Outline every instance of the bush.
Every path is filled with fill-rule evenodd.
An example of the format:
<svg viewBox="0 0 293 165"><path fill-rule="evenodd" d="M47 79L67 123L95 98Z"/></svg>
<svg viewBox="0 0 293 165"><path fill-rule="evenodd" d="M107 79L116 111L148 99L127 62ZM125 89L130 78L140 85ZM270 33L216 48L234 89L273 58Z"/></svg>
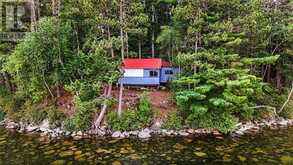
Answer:
<svg viewBox="0 0 293 165"><path fill-rule="evenodd" d="M126 131L135 130L143 127L136 112L129 110L127 110L123 112L119 118L118 114L115 112L113 112L109 113L107 117L107 121L109 125L111 128L112 129L116 131Z"/></svg>
<svg viewBox="0 0 293 165"><path fill-rule="evenodd" d="M120 117L119 117L117 113L113 112L109 113L107 119L109 125L113 130L122 131L127 131L134 130L142 128L147 127L151 124L153 117L153 113L150 106L149 100L146 94L144 93L141 97L139 103L138 111L127 110L122 113Z"/></svg>
<svg viewBox="0 0 293 165"><path fill-rule="evenodd" d="M95 100L85 101L81 101L79 97L76 97L75 99L76 113L73 118L66 120L65 124L65 128L68 130L84 131L89 129L91 127L93 118L93 115L96 110L97 105L97 101Z"/></svg>
<svg viewBox="0 0 293 165"><path fill-rule="evenodd" d="M153 117L153 113L151 109L150 103L146 93L144 93L140 98L139 105L138 116L140 121L143 126L145 126L145 127L150 125L152 121Z"/></svg>
<svg viewBox="0 0 293 165"><path fill-rule="evenodd" d="M183 119L178 113L174 112L170 114L169 113L167 120L163 123L162 128L167 129L181 129L182 127L182 123Z"/></svg>
<svg viewBox="0 0 293 165"><path fill-rule="evenodd" d="M5 115L6 115L4 111L3 113L3 110L0 109L0 121L3 121L5 119Z"/></svg>
<svg viewBox="0 0 293 165"><path fill-rule="evenodd" d="M50 127L52 128L56 128L61 126L63 121L64 121L66 117L64 113L58 109L56 109L58 108L54 106L50 106L46 108L46 110L48 114L48 118Z"/></svg>
<svg viewBox="0 0 293 165"><path fill-rule="evenodd" d="M24 108L22 110L22 119L23 121L38 125L39 124L45 119L47 118L47 111L46 113L45 109L39 108L37 105L33 104L29 103L31 102L27 102L24 106Z"/></svg>
<svg viewBox="0 0 293 165"><path fill-rule="evenodd" d="M236 129L236 125L238 121L236 117L228 113L206 113L203 115L191 115L186 119L186 123L189 127L194 128L200 128L217 129L221 132L226 134L231 132L235 130Z"/></svg>

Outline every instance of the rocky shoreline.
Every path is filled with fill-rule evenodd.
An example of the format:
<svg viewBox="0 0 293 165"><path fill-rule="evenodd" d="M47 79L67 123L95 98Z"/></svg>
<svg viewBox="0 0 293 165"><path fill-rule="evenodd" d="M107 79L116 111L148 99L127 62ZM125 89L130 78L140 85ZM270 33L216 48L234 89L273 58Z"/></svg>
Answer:
<svg viewBox="0 0 293 165"><path fill-rule="evenodd" d="M99 137L125 138L133 137L143 139L148 139L154 136L180 136L184 137L191 136L199 136L212 135L219 139L224 139L223 134L216 130L206 129L192 129L170 130L160 129L160 127L154 127L133 131L127 131L123 132L119 131L113 131L104 126L99 129L95 130L89 130L84 132L80 131L72 131L74 132L67 131L62 128L56 128L52 129L50 128L48 120L44 120L40 125L33 125L21 122L17 123L12 121L8 119L3 120L5 121L0 122L0 126L22 133L29 134L37 134L51 138L57 138L70 137L76 140L84 138ZM282 118L271 118L273 119L260 120L258 121L241 123L237 124L237 129L230 136L240 136L246 134L253 134L258 132L266 128L272 129L276 129L288 127L293 126L293 120L286 119ZM160 125L160 123L156 123L153 125Z"/></svg>

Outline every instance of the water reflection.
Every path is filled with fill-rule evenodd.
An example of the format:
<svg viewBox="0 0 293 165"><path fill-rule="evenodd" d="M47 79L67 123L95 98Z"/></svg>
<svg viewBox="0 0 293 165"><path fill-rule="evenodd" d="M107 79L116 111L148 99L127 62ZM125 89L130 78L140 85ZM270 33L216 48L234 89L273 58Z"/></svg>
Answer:
<svg viewBox="0 0 293 165"><path fill-rule="evenodd" d="M143 141L138 139L113 139L109 138L89 139L85 139L77 141L69 139L55 140L49 140L43 137L33 136L27 136L0 129L0 164L34 164L38 165L43 164L112 164L116 165L125 164L208 164L293 164L293 128L280 130L268 130L253 136L246 136L239 138L235 138L227 137L223 140L216 139L212 137L190 138L161 138L157 137L147 141Z"/></svg>

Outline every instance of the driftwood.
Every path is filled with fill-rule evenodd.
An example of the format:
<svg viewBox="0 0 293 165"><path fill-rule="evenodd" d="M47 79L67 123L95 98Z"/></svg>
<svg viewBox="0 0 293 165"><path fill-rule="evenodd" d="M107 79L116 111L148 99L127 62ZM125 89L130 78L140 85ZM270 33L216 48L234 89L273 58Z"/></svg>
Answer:
<svg viewBox="0 0 293 165"><path fill-rule="evenodd" d="M112 90L112 85L111 82L108 86L108 90L106 91L105 100L102 106L101 112L100 113L94 124L94 125L96 129L100 127L102 120L103 120L106 113L107 107L107 98L108 100L111 96Z"/></svg>
<svg viewBox="0 0 293 165"><path fill-rule="evenodd" d="M293 81L292 84L291 91L290 91L287 99L281 108L278 112L279 113L281 113L289 102L293 94Z"/></svg>

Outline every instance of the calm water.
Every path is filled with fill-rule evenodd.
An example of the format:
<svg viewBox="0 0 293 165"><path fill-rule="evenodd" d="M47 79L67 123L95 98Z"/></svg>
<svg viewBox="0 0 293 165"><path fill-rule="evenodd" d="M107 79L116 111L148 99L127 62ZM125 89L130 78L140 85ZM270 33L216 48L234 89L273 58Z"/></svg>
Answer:
<svg viewBox="0 0 293 165"><path fill-rule="evenodd" d="M47 140L41 137L35 136L22 135L17 133L13 133L0 128L0 164L34 164L38 165L47 164L114 164L112 165L129 164L133 165L142 164L267 164L293 164L293 128L272 131L268 130L253 136L246 136L239 138L233 138L227 137L223 140L217 139L211 137L195 138L156 138L146 141L135 139L125 139L121 140L109 139L87 139L76 141L68 139L60 140Z"/></svg>

